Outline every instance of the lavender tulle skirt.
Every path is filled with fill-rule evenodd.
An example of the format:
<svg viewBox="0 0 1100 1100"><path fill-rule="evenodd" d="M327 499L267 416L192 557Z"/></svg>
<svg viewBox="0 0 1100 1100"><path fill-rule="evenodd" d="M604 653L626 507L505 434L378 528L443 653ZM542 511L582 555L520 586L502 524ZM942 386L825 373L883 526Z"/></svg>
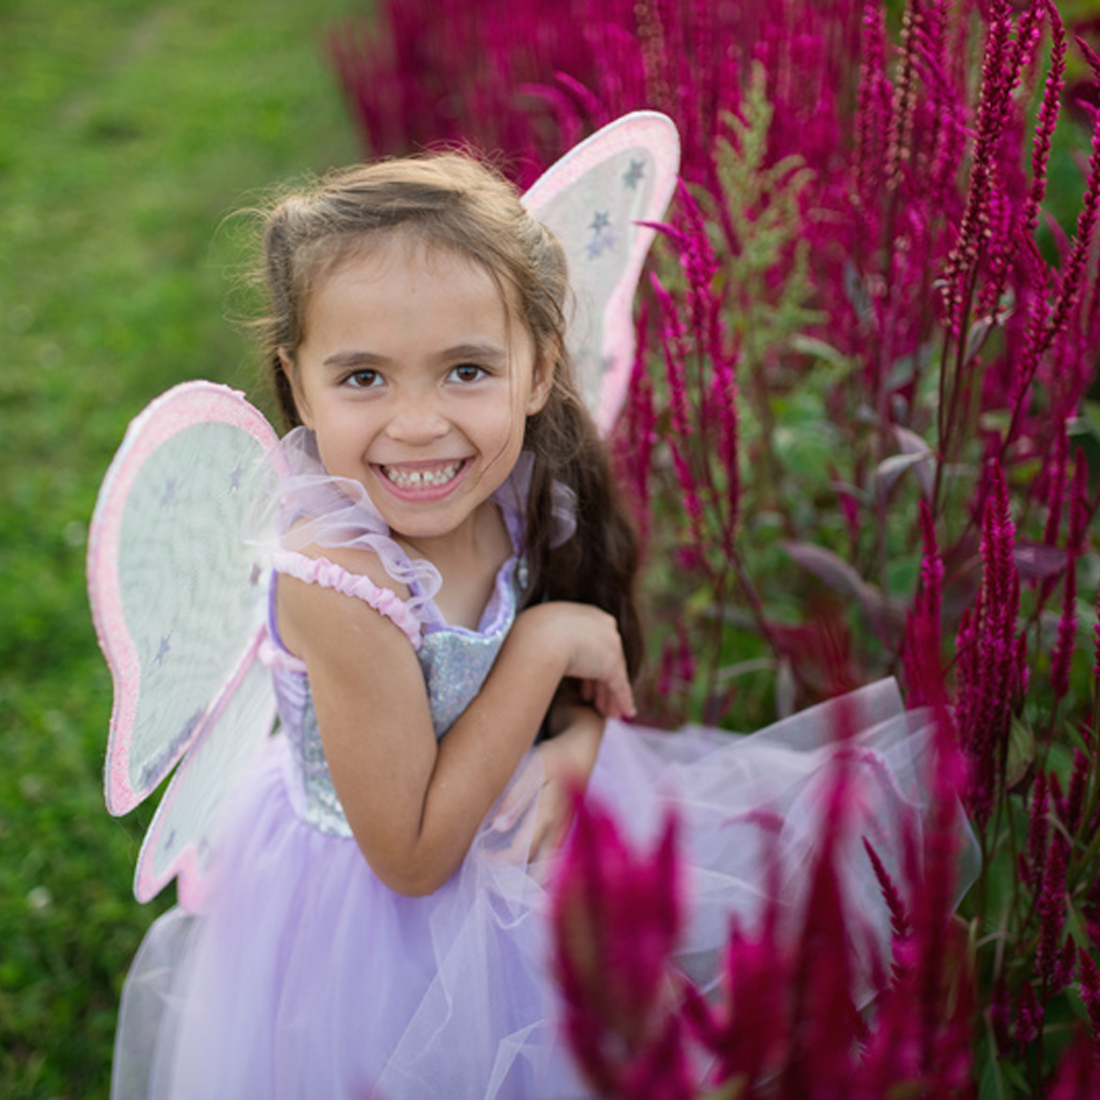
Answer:
<svg viewBox="0 0 1100 1100"><path fill-rule="evenodd" d="M207 909L196 916L172 909L150 929L127 979L119 1025L112 1095L117 1100L134 1098L303 1100L473 1098L570 1098L587 1096L564 1043L550 967L547 882L553 867L525 864L522 837L500 835L487 819L461 868L441 890L425 899L397 896L374 877L353 840L324 834L302 820L291 803L284 775L290 758L277 739L254 780L238 799ZM609 722L589 791L639 844L654 839L671 801L680 815L692 920L678 964L702 985L712 984L733 913L750 921L763 905L763 859L778 856L786 874L785 901L796 910L807 864L821 837L837 704L824 704L745 738L695 727L669 735ZM931 737L918 712L906 713L891 680L846 697L858 713L856 771L861 793L860 829L897 876L904 822L920 821ZM889 941L889 915L858 836L842 854L843 888L850 912L860 914L858 944L865 998L872 996ZM538 779L530 758L513 779L537 798Z"/></svg>

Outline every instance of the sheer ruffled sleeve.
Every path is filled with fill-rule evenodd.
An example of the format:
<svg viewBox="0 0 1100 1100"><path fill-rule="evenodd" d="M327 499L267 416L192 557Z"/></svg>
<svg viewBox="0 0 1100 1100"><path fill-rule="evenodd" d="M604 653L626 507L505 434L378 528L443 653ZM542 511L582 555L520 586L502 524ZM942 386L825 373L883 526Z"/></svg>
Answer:
<svg viewBox="0 0 1100 1100"><path fill-rule="evenodd" d="M264 505L275 512L273 520L258 527L272 532L266 539L274 569L307 579L302 572L312 572L309 581L344 590L356 588L355 594L373 605L383 601L389 610L384 611L409 635L438 616L432 601L442 584L439 572L428 560L410 558L393 538L387 525L359 481L329 475L321 463L312 431L297 427L281 440L274 460L278 473L276 487ZM362 576L343 570L322 554L316 550L369 551L395 583L411 591L406 600Z"/></svg>

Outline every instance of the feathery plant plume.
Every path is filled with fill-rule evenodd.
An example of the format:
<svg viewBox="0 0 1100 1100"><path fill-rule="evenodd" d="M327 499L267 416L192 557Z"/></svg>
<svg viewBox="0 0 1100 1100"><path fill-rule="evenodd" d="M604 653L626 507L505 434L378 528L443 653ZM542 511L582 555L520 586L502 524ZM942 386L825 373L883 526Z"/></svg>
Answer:
<svg viewBox="0 0 1100 1100"><path fill-rule="evenodd" d="M1052 29L1052 45L1051 60L1035 130L1032 155L1032 185L1027 197L1024 216L1024 232L1031 237L1038 227L1039 215L1045 194L1053 134L1056 128L1065 79L1067 43L1063 24L1054 2L1048 0L1044 8Z"/></svg>
<svg viewBox="0 0 1100 1100"><path fill-rule="evenodd" d="M919 507L923 549L919 585L909 617L905 648L906 678L910 688L909 701L912 706L937 703L944 698L944 680L941 662L942 591L944 567L939 551L933 519L926 502L922 500Z"/></svg>
<svg viewBox="0 0 1100 1100"><path fill-rule="evenodd" d="M989 495L985 504L981 546L982 568L981 590L974 611L964 616L959 630L957 724L961 744L969 757L971 776L967 804L979 825L986 824L1003 780L1012 712L1021 686L1020 647L1016 632L1019 604L1019 580L1014 561L1014 531L1005 479L999 465L992 466Z"/></svg>
<svg viewBox="0 0 1100 1100"><path fill-rule="evenodd" d="M1078 970L1080 977L1080 986L1081 998L1087 1013L1091 1034L1094 1060L1100 1065L1100 971L1094 958L1083 947L1078 949Z"/></svg>
<svg viewBox="0 0 1100 1100"><path fill-rule="evenodd" d="M1100 1093L1100 1061L1094 1051L1090 1051L1087 1044L1079 1037L1071 1047L1048 1094L1049 1100L1090 1100Z"/></svg>
<svg viewBox="0 0 1100 1100"><path fill-rule="evenodd" d="M554 886L553 921L557 932L554 965L565 1001L567 1030L579 1065L592 1084L605 1095L629 1095L647 1074L678 1072L678 1062L666 1048L674 1040L665 1003L669 980L667 960L680 935L683 921L674 821L669 819L652 855L634 856L609 815L576 797L576 823Z"/></svg>
<svg viewBox="0 0 1100 1100"><path fill-rule="evenodd" d="M1067 535L1062 614L1059 619L1055 644L1051 660L1051 681L1056 701L1061 700L1069 690L1070 676L1070 664L1074 652L1077 629L1077 563L1084 552L1088 521L1091 513L1087 481L1088 467L1084 455L1079 451L1075 458L1073 478L1070 489L1069 514L1069 529Z"/></svg>

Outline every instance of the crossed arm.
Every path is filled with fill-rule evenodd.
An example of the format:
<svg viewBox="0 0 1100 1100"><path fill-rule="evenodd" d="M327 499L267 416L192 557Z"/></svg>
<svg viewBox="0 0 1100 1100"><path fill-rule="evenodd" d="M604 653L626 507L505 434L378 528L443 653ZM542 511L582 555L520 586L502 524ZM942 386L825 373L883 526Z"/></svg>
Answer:
<svg viewBox="0 0 1100 1100"><path fill-rule="evenodd" d="M283 576L278 591L280 630L289 649L306 661L319 727L333 782L358 845L377 876L398 893L420 895L436 891L461 863L480 824L532 744L564 678L578 678L594 706L555 708L552 721L563 728L540 749L548 774L564 775L563 768L592 769L604 716L633 714L633 700L617 628L613 617L588 605L554 602L526 609L516 620L481 691L440 741L434 737L421 670L412 648L396 625L360 601ZM536 844L552 843L562 826L548 819Z"/></svg>

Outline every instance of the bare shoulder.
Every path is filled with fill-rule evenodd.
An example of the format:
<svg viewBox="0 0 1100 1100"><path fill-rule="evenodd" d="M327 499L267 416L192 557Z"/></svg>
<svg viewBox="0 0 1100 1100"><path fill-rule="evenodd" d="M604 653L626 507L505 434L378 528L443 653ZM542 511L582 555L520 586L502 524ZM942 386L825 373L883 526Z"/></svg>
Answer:
<svg viewBox="0 0 1100 1100"><path fill-rule="evenodd" d="M363 643L368 636L377 634L380 640L391 641L391 632L399 630L394 623L363 600L329 587L282 573L276 581L276 613L281 639L287 650L309 662L310 655L321 649L326 651L326 660L340 651L341 639ZM354 578L365 577L376 587L404 600L410 597L409 589L388 574L378 556L371 551L323 547L311 544L296 551L304 557L333 564Z"/></svg>

